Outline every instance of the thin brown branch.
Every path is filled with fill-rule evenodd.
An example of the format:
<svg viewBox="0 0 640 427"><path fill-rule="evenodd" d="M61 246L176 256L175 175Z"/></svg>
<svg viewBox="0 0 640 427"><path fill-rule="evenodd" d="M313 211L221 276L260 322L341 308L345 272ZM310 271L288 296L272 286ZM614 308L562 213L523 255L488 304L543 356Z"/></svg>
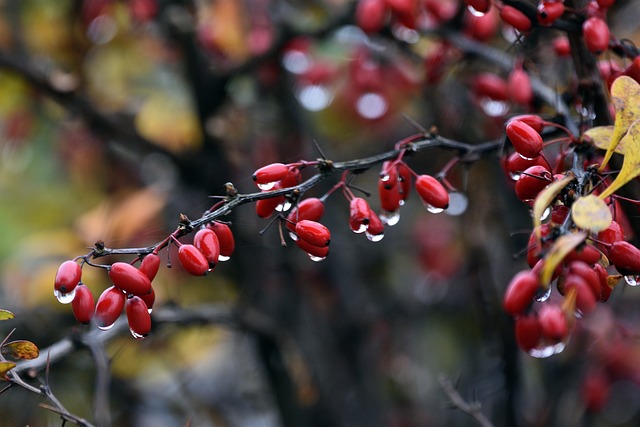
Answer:
<svg viewBox="0 0 640 427"><path fill-rule="evenodd" d="M448 378L442 375L438 378L441 386L451 402L454 406L478 422L479 425L483 427L493 427L492 423L481 411L481 406L479 402L468 402L462 397Z"/></svg>

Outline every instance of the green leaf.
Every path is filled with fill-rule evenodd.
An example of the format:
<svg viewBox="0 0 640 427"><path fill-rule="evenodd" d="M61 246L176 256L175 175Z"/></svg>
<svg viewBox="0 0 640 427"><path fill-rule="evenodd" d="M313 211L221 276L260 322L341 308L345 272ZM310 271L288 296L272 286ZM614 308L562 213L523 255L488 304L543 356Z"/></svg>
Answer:
<svg viewBox="0 0 640 427"><path fill-rule="evenodd" d="M620 76L613 82L611 90L612 101L616 111L616 116L610 142L600 167L600 172L604 169L625 134L633 123L640 118L640 84L633 79L627 76Z"/></svg>
<svg viewBox="0 0 640 427"><path fill-rule="evenodd" d="M597 233L608 228L612 221L612 216L611 211L606 203L601 199L594 195L587 196L578 198L573 204L571 208L572 219L577 226L581 228L592 232Z"/></svg>
<svg viewBox="0 0 640 427"><path fill-rule="evenodd" d="M39 354L39 350L37 346L30 341L24 340L17 340L5 344L1 350L2 354L16 359L33 359L37 358Z"/></svg>
<svg viewBox="0 0 640 427"><path fill-rule="evenodd" d="M614 193L620 188L628 182L640 175L640 120L636 120L631 126L621 142L625 144L625 152L623 164L621 169L614 181L610 184L608 188L599 195L600 199L604 199ZM640 103L637 107L640 108Z"/></svg>
<svg viewBox="0 0 640 427"><path fill-rule="evenodd" d="M7 320L12 319L14 318L14 314L8 310L0 309L0 320Z"/></svg>

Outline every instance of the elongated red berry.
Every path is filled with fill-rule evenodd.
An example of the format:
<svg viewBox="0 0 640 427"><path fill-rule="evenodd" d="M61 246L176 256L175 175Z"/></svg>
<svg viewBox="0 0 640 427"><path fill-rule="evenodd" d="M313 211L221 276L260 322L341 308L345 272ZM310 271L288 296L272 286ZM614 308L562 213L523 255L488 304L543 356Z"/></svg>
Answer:
<svg viewBox="0 0 640 427"><path fill-rule="evenodd" d="M195 276L204 276L209 270L209 262L203 253L193 245L189 244L182 244L178 250L178 256L181 264L187 272Z"/></svg>
<svg viewBox="0 0 640 427"><path fill-rule="evenodd" d="M73 291L81 280L82 270L79 264L71 260L69 260L62 263L58 269L54 281L54 290L59 293L66 294Z"/></svg>
<svg viewBox="0 0 640 427"><path fill-rule="evenodd" d="M356 233L362 233L366 231L368 227L369 223L369 217L370 207L368 203L365 199L358 197L354 197L350 202L350 210L349 225L351 230Z"/></svg>
<svg viewBox="0 0 640 427"><path fill-rule="evenodd" d="M408 199L410 192L412 184L412 173L410 168L403 162L399 162L397 165L398 178L398 182L400 186L400 197L402 201L401 204Z"/></svg>
<svg viewBox="0 0 640 427"><path fill-rule="evenodd" d="M220 253L220 246L218 236L210 229L204 228L195 233L193 244L206 258L209 264L209 268L214 268L218 261Z"/></svg>
<svg viewBox="0 0 640 427"><path fill-rule="evenodd" d="M159 270L160 262L161 262L160 257L156 254L152 253L146 255L142 260L139 269L142 272L148 277L152 282L156 275Z"/></svg>
<svg viewBox="0 0 640 427"><path fill-rule="evenodd" d="M313 245L301 239L294 241L298 247L308 254L310 258L316 261L319 261L327 257L329 250L329 246L325 246L321 247Z"/></svg>
<svg viewBox="0 0 640 427"><path fill-rule="evenodd" d="M146 303L138 296L130 296L126 302L126 308L125 310L131 334L137 339L141 339L145 337L150 333L151 327L151 317Z"/></svg>
<svg viewBox="0 0 640 427"><path fill-rule="evenodd" d="M125 294L119 288L112 286L103 291L97 301L94 316L95 321L98 327L102 329L108 329L113 325L123 311L126 298Z"/></svg>
<svg viewBox="0 0 640 427"><path fill-rule="evenodd" d="M504 5L500 11L500 16L504 22L512 26L516 29L521 32L526 32L530 30L532 25L531 21L524 13L517 9L513 7L508 5Z"/></svg>
<svg viewBox="0 0 640 427"><path fill-rule="evenodd" d="M488 12L490 8L491 4L491 0L465 0L466 5L472 8L476 11L483 14Z"/></svg>
<svg viewBox="0 0 640 427"><path fill-rule="evenodd" d="M513 316L523 313L530 305L539 289L540 289L538 277L530 271L521 271L514 276L508 286L503 299L503 307L506 312Z"/></svg>
<svg viewBox="0 0 640 427"><path fill-rule="evenodd" d="M507 84L510 97L512 101L518 104L526 106L530 104L533 99L533 92L529 75L520 67L516 67L511 72L507 80Z"/></svg>
<svg viewBox="0 0 640 427"><path fill-rule="evenodd" d="M562 342L569 336L569 326L564 313L558 305L546 304L541 307L538 313L538 315L543 337L552 342Z"/></svg>
<svg viewBox="0 0 640 427"><path fill-rule="evenodd" d="M625 235L624 231L620 225L617 221L613 220L607 229L600 231L597 236L597 241L604 243L597 246L601 249L608 255L608 244L611 244L617 241L625 240Z"/></svg>
<svg viewBox="0 0 640 427"><path fill-rule="evenodd" d="M274 183L286 177L289 172L289 168L287 165L280 163L273 163L263 167L255 171L252 177L254 181L261 189L266 190L270 189ZM270 186L266 189L265 186Z"/></svg>
<svg viewBox="0 0 640 427"><path fill-rule="evenodd" d="M603 52L608 48L610 37L610 32L607 24L601 17L594 16L585 20L582 26L584 40L588 48L592 53L599 54Z"/></svg>
<svg viewBox="0 0 640 427"><path fill-rule="evenodd" d="M152 286L152 289L150 293L143 295L139 297L146 303L149 313L152 310L156 299L156 295L155 291Z"/></svg>
<svg viewBox="0 0 640 427"><path fill-rule="evenodd" d="M388 10L385 0L359 0L356 10L355 19L358 26L364 31L368 33L375 33L382 29L385 23Z"/></svg>
<svg viewBox="0 0 640 427"><path fill-rule="evenodd" d="M520 178L522 172L529 168L529 167L537 165L541 166L546 167L546 164L541 156L532 159L528 159L523 157L516 152L510 154L505 163L505 167L508 174L510 178L516 181Z"/></svg>
<svg viewBox="0 0 640 427"><path fill-rule="evenodd" d="M608 252L608 257L610 261L622 275L640 275L640 249L637 248L630 243L625 241L616 241L610 246Z"/></svg>
<svg viewBox="0 0 640 427"><path fill-rule="evenodd" d="M541 135L529 125L523 121L519 120L510 120L505 128L507 136L512 143L516 151L525 158L531 159L539 156L543 148L543 141Z"/></svg>
<svg viewBox="0 0 640 427"><path fill-rule="evenodd" d="M507 82L501 77L493 73L486 72L475 75L473 82L473 89L476 96L480 98L485 97L498 101L505 101L509 99Z"/></svg>
<svg viewBox="0 0 640 427"><path fill-rule="evenodd" d="M79 323L86 324L90 323L94 313L95 306L93 294L91 292L87 287L81 284L76 287L75 296L71 304L74 316Z"/></svg>
<svg viewBox="0 0 640 427"><path fill-rule="evenodd" d="M548 26L552 25L555 21L563 15L565 10L564 4L562 2L548 1L544 1L539 4L538 9L538 21L541 25Z"/></svg>
<svg viewBox="0 0 640 427"><path fill-rule="evenodd" d="M593 291L590 286L584 278L576 274L568 274L564 283L564 292L566 293L574 289L576 293L576 309L578 309L581 314L586 315L590 314L595 310L597 301Z"/></svg>
<svg viewBox="0 0 640 427"><path fill-rule="evenodd" d="M219 261L224 261L228 260L233 253L235 249L235 240L232 231L228 225L220 222L215 221L207 225L207 228L210 228L217 236L219 241L220 247L220 252Z"/></svg>
<svg viewBox="0 0 640 427"><path fill-rule="evenodd" d="M518 317L515 322L515 336L519 347L523 350L528 352L538 346L542 336L542 328L536 314L524 315Z"/></svg>
<svg viewBox="0 0 640 427"><path fill-rule="evenodd" d="M145 273L144 273L132 265L124 262L116 262L110 266L108 273L111 280L115 286L127 293L138 295L142 295L151 292L151 282Z"/></svg>
<svg viewBox="0 0 640 427"><path fill-rule="evenodd" d="M313 246L322 247L328 246L330 242L330 232L326 226L318 222L309 220L301 220L296 223L295 232L299 239L301 239Z"/></svg>
<svg viewBox="0 0 640 427"><path fill-rule="evenodd" d="M269 218L275 211L277 207L285 201L285 196L281 195L263 199L257 200L255 204L255 210L257 215L261 218Z"/></svg>
<svg viewBox="0 0 640 427"><path fill-rule="evenodd" d="M368 227L366 231L366 236L368 240L375 242L380 241L384 236L384 224L381 220L379 216L372 210L370 210L369 217L369 223Z"/></svg>
<svg viewBox="0 0 640 427"><path fill-rule="evenodd" d="M543 166L538 165L532 166L523 171L515 185L516 196L522 201L527 202L533 201L536 197L546 186L552 182L551 175L547 168Z"/></svg>
<svg viewBox="0 0 640 427"><path fill-rule="evenodd" d="M427 208L429 210L434 212L446 209L449 203L449 194L442 184L435 178L429 175L420 175L416 180L415 187L418 194Z"/></svg>
<svg viewBox="0 0 640 427"><path fill-rule="evenodd" d="M574 275L582 277L589 286L595 297L599 301L601 300L603 292L601 280L595 269L583 261L574 261L569 263L567 273L569 275Z"/></svg>
<svg viewBox="0 0 640 427"><path fill-rule="evenodd" d="M295 231L295 224L301 220L305 220L319 221L324 214L325 204L320 198L311 197L300 201L290 212L287 217L288 220L287 227L290 231Z"/></svg>

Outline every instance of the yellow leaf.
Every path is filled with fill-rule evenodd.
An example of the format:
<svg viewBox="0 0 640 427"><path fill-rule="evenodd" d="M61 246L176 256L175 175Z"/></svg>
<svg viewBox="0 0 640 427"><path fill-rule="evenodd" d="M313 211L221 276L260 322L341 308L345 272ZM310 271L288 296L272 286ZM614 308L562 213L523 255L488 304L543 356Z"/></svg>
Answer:
<svg viewBox="0 0 640 427"><path fill-rule="evenodd" d="M540 282L543 287L548 288L550 280L557 266L563 261L567 254L577 247L581 243L586 239L586 232L579 232L574 234L566 234L561 236L556 239L546 256L543 268L540 275Z"/></svg>
<svg viewBox="0 0 640 427"><path fill-rule="evenodd" d="M29 341L23 340L17 340L5 344L2 348L2 354L16 359L33 359L37 358L39 354L39 350L37 346L33 343Z"/></svg>
<svg viewBox="0 0 640 427"><path fill-rule="evenodd" d="M0 362L0 378L3 379L8 380L7 373L9 370L13 369L16 365L15 363L11 362Z"/></svg>
<svg viewBox="0 0 640 427"><path fill-rule="evenodd" d="M622 168L615 179L606 190L601 193L599 197L604 199L612 194L628 182L640 175L640 120L636 120L631 126L621 142L625 144L625 154ZM640 103L640 99L637 101Z"/></svg>
<svg viewBox="0 0 640 427"><path fill-rule="evenodd" d="M621 76L616 79L612 85L611 91L612 101L616 111L616 115L613 132L609 146L600 167L600 172L604 169L610 158L625 134L634 121L640 119L640 84L633 79L627 76Z"/></svg>
<svg viewBox="0 0 640 427"><path fill-rule="evenodd" d="M610 210L606 203L595 195L591 194L577 199L573 204L571 208L572 219L577 226L581 228L592 232L597 233L608 228L612 221L612 215Z"/></svg>
<svg viewBox="0 0 640 427"><path fill-rule="evenodd" d="M14 318L14 314L8 310L0 309L0 320L7 320L12 319Z"/></svg>
<svg viewBox="0 0 640 427"><path fill-rule="evenodd" d="M536 234L539 240L540 238L540 232L541 218L547 208L564 188L572 181L575 179L575 175L568 175L563 178L554 182L549 185L539 193L535 200L533 208L533 213L534 229L537 229Z"/></svg>
<svg viewBox="0 0 640 427"><path fill-rule="evenodd" d="M608 125L606 126L600 126L592 128L583 133L584 135L590 138L590 139L596 147L606 151L609 148L613 134L614 126L612 125ZM619 143L618 144L614 151L620 154L624 154L624 148L623 144Z"/></svg>

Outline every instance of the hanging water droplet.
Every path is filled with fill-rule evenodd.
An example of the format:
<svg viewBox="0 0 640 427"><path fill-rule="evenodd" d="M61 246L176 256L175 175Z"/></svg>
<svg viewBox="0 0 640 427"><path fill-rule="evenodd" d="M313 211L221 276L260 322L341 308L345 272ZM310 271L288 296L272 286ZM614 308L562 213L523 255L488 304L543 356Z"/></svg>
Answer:
<svg viewBox="0 0 640 427"><path fill-rule="evenodd" d="M382 182L386 182L389 181L390 177L390 175L385 173L386 174L382 174L380 175L380 179Z"/></svg>
<svg viewBox="0 0 640 427"><path fill-rule="evenodd" d="M626 283L630 286L638 286L640 283L640 276L632 275L623 276Z"/></svg>
<svg viewBox="0 0 640 427"><path fill-rule="evenodd" d="M400 215L399 211L390 212L382 211L379 215L379 217L382 223L387 226L392 226L396 225L399 221L400 217Z"/></svg>
<svg viewBox="0 0 640 427"><path fill-rule="evenodd" d="M368 224L360 223L359 227L355 229L352 228L352 231L357 234L359 234L365 232L368 228Z"/></svg>
<svg viewBox="0 0 640 427"><path fill-rule="evenodd" d="M545 289L540 289L534 298L537 302L542 302L547 301L551 294L551 286L549 286Z"/></svg>
<svg viewBox="0 0 640 427"><path fill-rule="evenodd" d="M551 356L562 352L566 346L566 342L560 342L560 343L549 345L544 345L533 349L529 351L530 355L537 358L546 358Z"/></svg>
<svg viewBox="0 0 640 427"><path fill-rule="evenodd" d="M327 257L322 257L316 256L309 254L307 254L312 261L317 262L323 261Z"/></svg>
<svg viewBox="0 0 640 427"><path fill-rule="evenodd" d="M129 328L129 330L132 336L136 339L140 340L145 338L146 336L147 335L142 335L135 332L133 329Z"/></svg>
<svg viewBox="0 0 640 427"><path fill-rule="evenodd" d="M438 208L431 205L427 203L424 203L425 206L428 212L435 214L437 214L442 212L445 210L442 208Z"/></svg>
<svg viewBox="0 0 640 427"><path fill-rule="evenodd" d="M230 256L219 255L218 260L218 261L223 262L228 261L230 258Z"/></svg>
<svg viewBox="0 0 640 427"><path fill-rule="evenodd" d="M404 206L406 202L404 201L406 200L401 199L398 204L400 205L398 206Z"/></svg>
<svg viewBox="0 0 640 427"><path fill-rule="evenodd" d="M71 292L67 293L63 293L57 290L54 290L54 295L59 302L63 304L67 304L71 303L75 296L76 291L75 287Z"/></svg>
<svg viewBox="0 0 640 427"><path fill-rule="evenodd" d="M106 331L112 328L115 324L115 322L109 325L103 326L98 326L99 329L105 331Z"/></svg>
<svg viewBox="0 0 640 427"><path fill-rule="evenodd" d="M546 220L550 215L552 210L551 207L547 207L541 215L540 217L540 221L542 222Z"/></svg>
<svg viewBox="0 0 640 427"><path fill-rule="evenodd" d="M258 188L263 191L268 191L272 189L273 189L276 184L276 182L271 182L267 183L257 184Z"/></svg>
<svg viewBox="0 0 640 427"><path fill-rule="evenodd" d="M290 201L289 200L285 200L285 202L281 203L276 206L275 210L279 212L283 212L288 211L291 207L292 205Z"/></svg>
<svg viewBox="0 0 640 427"><path fill-rule="evenodd" d="M365 233L365 234L368 240L373 242L377 242L383 239L384 238L384 234L383 233L375 235L368 232Z"/></svg>
<svg viewBox="0 0 640 427"><path fill-rule="evenodd" d="M486 14L483 12L481 12L475 9L473 6L469 5L468 4L467 8L472 15L478 17L482 17Z"/></svg>
<svg viewBox="0 0 640 427"><path fill-rule="evenodd" d="M505 115L509 110L509 105L507 102L494 100L487 97L483 97L479 102L480 106L485 113L487 115L491 117L500 117Z"/></svg>
<svg viewBox="0 0 640 427"><path fill-rule="evenodd" d="M463 214L466 210L468 206L468 198L464 193L455 191L449 193L449 205L445 213L451 216L457 216Z"/></svg>
<svg viewBox="0 0 640 427"><path fill-rule="evenodd" d="M290 231L289 234L290 238L294 241L297 241L298 240L298 236L293 232Z"/></svg>
<svg viewBox="0 0 640 427"><path fill-rule="evenodd" d="M154 309L150 308L147 310L149 314L151 314L153 310Z"/></svg>
<svg viewBox="0 0 640 427"><path fill-rule="evenodd" d="M521 173L511 173L510 171L509 176L513 181L518 181L520 179L521 175Z"/></svg>

